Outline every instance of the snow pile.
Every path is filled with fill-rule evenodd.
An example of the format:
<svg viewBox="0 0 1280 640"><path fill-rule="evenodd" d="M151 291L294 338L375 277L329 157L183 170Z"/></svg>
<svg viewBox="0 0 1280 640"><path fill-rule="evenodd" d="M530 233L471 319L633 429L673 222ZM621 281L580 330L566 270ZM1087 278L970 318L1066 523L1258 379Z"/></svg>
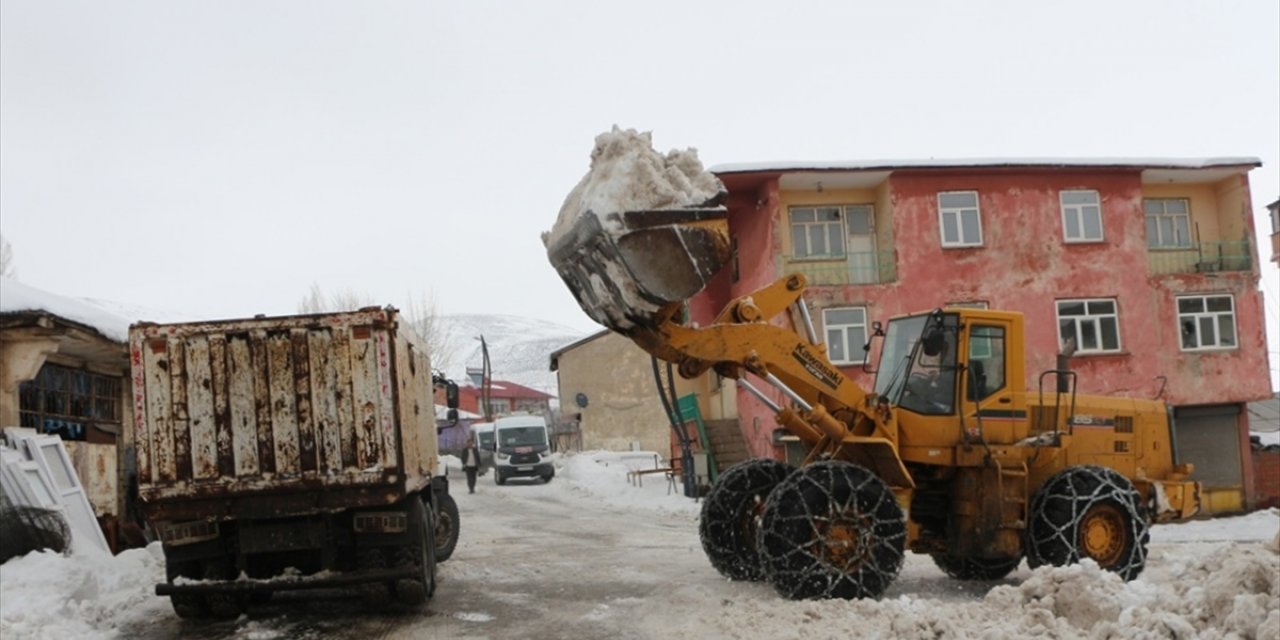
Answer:
<svg viewBox="0 0 1280 640"><path fill-rule="evenodd" d="M1114 574L1100 569L1092 560L1068 567L1039 569L1020 585L996 587L988 595L985 602L999 610L1022 613L1017 633L1031 635L1068 634L1073 630L1086 633L1093 638L1239 637L1252 638L1280 638L1280 561L1275 550L1257 544L1236 548L1223 548L1178 567L1169 578L1156 582L1139 579L1127 584Z"/></svg>
<svg viewBox="0 0 1280 640"><path fill-rule="evenodd" d="M703 206L720 196L724 189L718 178L705 170L694 149L673 150L663 155L652 149L652 132L640 133L633 129L622 130L615 125L611 131L597 135L591 157L590 170L568 195L551 232L543 235L544 243L549 246L572 226L579 216L589 212L599 216L603 229L617 229L617 222L610 222L607 215L632 210L648 210Z"/></svg>
<svg viewBox="0 0 1280 640"><path fill-rule="evenodd" d="M1178 555L1184 564L1171 573L1126 582L1090 561L1064 567L1041 567L1018 584L996 586L978 601L953 602L917 594L905 594L878 600L781 601L767 586L737 584L741 598L721 601L721 606L699 615L689 631L729 638L769 637L777 634L809 638L846 638L851 628L861 637L931 640L937 638L1090 638L1094 639L1233 638L1280 639L1280 558L1275 549L1259 544L1235 544L1204 556ZM654 621L653 633L666 628L667 622ZM921 559L910 553L912 564Z"/></svg>
<svg viewBox="0 0 1280 640"><path fill-rule="evenodd" d="M664 473L645 474L637 480L627 478L630 471L654 469L655 452L625 452L591 451L564 454L557 461L557 480L562 479L572 491L608 505L624 509L639 509L674 514L696 518L701 505L683 496L679 484L673 492Z"/></svg>
<svg viewBox="0 0 1280 640"><path fill-rule="evenodd" d="M49 551L35 552L0 565L0 637L10 640L29 638L56 638L68 640L110 637L117 634L126 620L173 615L168 599L154 596L154 585L164 581L164 562L161 547L157 541L145 549L128 550L114 557L101 552L87 551L67 556Z"/></svg>

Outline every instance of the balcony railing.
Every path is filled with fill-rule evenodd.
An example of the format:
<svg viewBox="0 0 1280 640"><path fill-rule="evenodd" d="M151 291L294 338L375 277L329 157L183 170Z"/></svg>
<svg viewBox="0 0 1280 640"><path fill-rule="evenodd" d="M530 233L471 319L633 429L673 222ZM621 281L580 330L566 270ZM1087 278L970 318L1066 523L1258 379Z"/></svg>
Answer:
<svg viewBox="0 0 1280 640"><path fill-rule="evenodd" d="M1154 248L1148 251L1149 272L1154 275L1163 275L1189 273L1206 273L1240 271L1249 271L1253 268L1250 246L1247 241L1225 241L1223 242L1202 242L1182 248Z"/></svg>
<svg viewBox="0 0 1280 640"><path fill-rule="evenodd" d="M886 283L896 281L896 268L893 252L853 252L840 256L825 257L821 256L807 256L779 255L779 272L785 274L802 273L808 281L809 286L832 286Z"/></svg>

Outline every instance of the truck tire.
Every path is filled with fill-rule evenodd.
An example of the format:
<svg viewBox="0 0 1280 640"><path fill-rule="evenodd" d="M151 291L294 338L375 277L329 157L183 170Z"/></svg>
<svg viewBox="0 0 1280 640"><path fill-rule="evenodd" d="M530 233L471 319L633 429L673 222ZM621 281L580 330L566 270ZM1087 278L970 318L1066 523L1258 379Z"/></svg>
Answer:
<svg viewBox="0 0 1280 640"><path fill-rule="evenodd" d="M756 545L756 530L763 506L771 491L784 479L794 471L793 467L781 461L761 458L748 460L727 469L713 486L703 502L699 525L699 533L703 549L713 567L724 576L732 580L758 581L764 578Z"/></svg>
<svg viewBox="0 0 1280 640"><path fill-rule="evenodd" d="M248 594L226 593L210 593L205 597L209 611L212 617L222 619L233 619L238 617L247 609L248 599ZM231 557L207 560L204 567L204 578L211 580L227 580L234 576Z"/></svg>
<svg viewBox="0 0 1280 640"><path fill-rule="evenodd" d="M945 554L931 554L934 563L951 578L962 580L979 581L992 581L1002 579L1018 567L1022 558L1001 559L966 558Z"/></svg>
<svg viewBox="0 0 1280 640"><path fill-rule="evenodd" d="M434 510L427 507L420 497L412 497L409 501L409 521L416 524L410 530L416 540L395 550L396 566L414 566L419 570L416 577L397 580L394 586L396 598L404 605L420 605L432 597L436 586L435 523Z"/></svg>
<svg viewBox="0 0 1280 640"><path fill-rule="evenodd" d="M387 582L369 582L359 585L357 589L363 603L367 609L375 611L383 609L387 605L390 593ZM381 547L365 547L357 549L356 560L358 570L379 570L388 568L387 556Z"/></svg>
<svg viewBox="0 0 1280 640"><path fill-rule="evenodd" d="M824 461L805 466L779 483L767 500L757 534L757 543L765 576L779 594L791 599L832 598L873 598L881 595L897 576L903 564L906 528L903 512L890 488L871 471L849 462Z"/></svg>
<svg viewBox="0 0 1280 640"><path fill-rule="evenodd" d="M1090 558L1103 568L1115 572L1127 581L1135 578L1144 569L1149 538L1149 523L1140 495L1129 480L1112 469L1092 465L1069 467L1050 477L1033 497L1029 510L1030 521L1025 534L1024 549L1030 568L1046 565L1062 566Z"/></svg>
<svg viewBox="0 0 1280 640"><path fill-rule="evenodd" d="M455 500L449 493L435 493L439 503L437 511L435 528L436 562L444 562L450 558L455 548L459 538L460 521L458 508Z"/></svg>
<svg viewBox="0 0 1280 640"><path fill-rule="evenodd" d="M494 467L494 474L495 484L500 486L505 484L506 479L500 468Z"/></svg>
<svg viewBox="0 0 1280 640"><path fill-rule="evenodd" d="M178 617L185 619L195 619L207 617L210 613L204 596L196 594L174 594L170 596L171 605ZM173 584L177 578L181 577L195 579L203 578L203 572L198 562L173 563L166 559L166 576L168 584Z"/></svg>

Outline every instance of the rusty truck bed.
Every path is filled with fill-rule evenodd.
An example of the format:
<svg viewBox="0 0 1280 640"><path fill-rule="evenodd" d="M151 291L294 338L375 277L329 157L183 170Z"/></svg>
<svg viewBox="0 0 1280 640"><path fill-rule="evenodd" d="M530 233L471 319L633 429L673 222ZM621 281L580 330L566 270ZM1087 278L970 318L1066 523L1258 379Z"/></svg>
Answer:
<svg viewBox="0 0 1280 640"><path fill-rule="evenodd" d="M229 517L238 510L293 514L389 503L427 484L436 466L436 444L430 368L424 351L408 328L400 325L394 308L311 315L173 324L138 323L129 329L133 391L133 423L140 499L149 518Z"/></svg>

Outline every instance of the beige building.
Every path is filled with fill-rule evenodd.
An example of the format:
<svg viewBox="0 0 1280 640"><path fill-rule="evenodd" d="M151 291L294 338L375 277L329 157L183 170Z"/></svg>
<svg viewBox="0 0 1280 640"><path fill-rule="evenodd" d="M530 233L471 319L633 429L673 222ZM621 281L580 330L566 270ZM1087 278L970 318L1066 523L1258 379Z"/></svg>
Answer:
<svg viewBox="0 0 1280 640"><path fill-rule="evenodd" d="M582 450L642 450L659 452L664 459L679 458L679 447L657 390L651 357L626 337L609 331L602 331L551 353L551 369L557 372L561 416L567 418L579 414ZM748 453L738 430L738 420L734 400L736 393L734 381L709 372L698 379L687 380L675 375L676 393L687 402L693 396L704 430L697 430L693 416L684 415L694 451L712 451L711 464L721 470L747 457ZM747 427L756 432L772 431L777 425L755 421ZM666 385L667 364L660 361L659 369Z"/></svg>
<svg viewBox="0 0 1280 640"><path fill-rule="evenodd" d="M625 337L609 331L602 331L551 353L551 370L557 372L561 414L566 418L579 413L582 445L583 450L643 450L660 452L665 459L671 451L671 427L655 384L650 356ZM690 392L690 382L677 378L677 393L683 396Z"/></svg>
<svg viewBox="0 0 1280 640"><path fill-rule="evenodd" d="M123 515L126 489L124 455L129 430L122 428L131 418L128 349L125 342L128 321L86 303L44 292L11 280L3 280L0 298L0 427L21 426L61 437L108 541L116 548L118 522Z"/></svg>

